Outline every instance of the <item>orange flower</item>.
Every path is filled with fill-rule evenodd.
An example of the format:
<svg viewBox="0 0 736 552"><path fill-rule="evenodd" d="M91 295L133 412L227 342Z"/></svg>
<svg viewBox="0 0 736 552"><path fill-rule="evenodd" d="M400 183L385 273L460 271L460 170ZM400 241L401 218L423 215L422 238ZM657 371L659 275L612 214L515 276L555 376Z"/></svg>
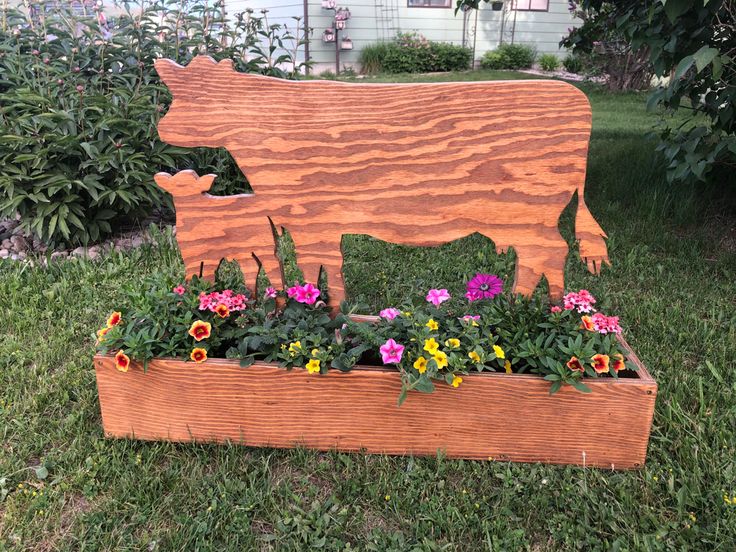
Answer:
<svg viewBox="0 0 736 552"><path fill-rule="evenodd" d="M130 358L124 354L123 350L119 350L115 356L115 364L117 369L122 372L127 372L129 368L130 362Z"/></svg>
<svg viewBox="0 0 736 552"><path fill-rule="evenodd" d="M597 354L592 357L592 363L594 370L598 373L609 373L609 355Z"/></svg>
<svg viewBox="0 0 736 552"><path fill-rule="evenodd" d="M577 357L573 356L572 356L570 360L566 363L566 365L570 370L575 371L584 372L584 368L582 364Z"/></svg>
<svg viewBox="0 0 736 552"><path fill-rule="evenodd" d="M619 353L613 354L613 360L612 367L616 374L617 372L626 369L623 355Z"/></svg>
<svg viewBox="0 0 736 552"><path fill-rule="evenodd" d="M229 316L230 312L228 308L225 304L221 303L220 302L215 308L214 312L219 316L222 318L226 318Z"/></svg>
<svg viewBox="0 0 736 552"><path fill-rule="evenodd" d="M111 328L117 325L121 322L122 318L121 312L115 311L109 317L107 321L107 328Z"/></svg>
<svg viewBox="0 0 736 552"><path fill-rule="evenodd" d="M104 336L108 333L111 328L109 327L105 327L103 328L102 328L96 332L97 338L97 344L98 344L103 340Z"/></svg>
<svg viewBox="0 0 736 552"><path fill-rule="evenodd" d="M581 327L589 331L594 331L595 327L591 317L589 316L582 316L581 319L582 323Z"/></svg>
<svg viewBox="0 0 736 552"><path fill-rule="evenodd" d="M207 360L207 351L202 348L194 348L190 355L191 360L197 363L201 363Z"/></svg>
<svg viewBox="0 0 736 552"><path fill-rule="evenodd" d="M194 322L189 329L188 334L193 337L196 341L200 341L207 338L211 336L211 324L200 320Z"/></svg>

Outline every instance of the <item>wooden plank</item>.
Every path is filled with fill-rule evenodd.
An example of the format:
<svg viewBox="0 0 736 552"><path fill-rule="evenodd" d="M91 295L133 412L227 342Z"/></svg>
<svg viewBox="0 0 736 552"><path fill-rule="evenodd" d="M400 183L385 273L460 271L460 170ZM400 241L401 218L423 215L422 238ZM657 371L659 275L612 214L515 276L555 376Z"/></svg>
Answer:
<svg viewBox="0 0 736 552"><path fill-rule="evenodd" d="M327 270L330 306L336 307L343 298L341 237L345 234L366 234L388 242L421 246L435 246L478 232L492 239L500 251L514 247L518 260L513 291L530 294L544 275L554 297L562 295L564 266L569 247L558 231L558 219L563 209L577 193L576 235L589 269L595 273L608 260L604 233L584 204L584 185L591 120L590 106L583 92L565 82L544 80L413 84L354 84L326 81L288 81L234 72L229 59L218 63L201 55L184 68L167 59L156 60L156 69L173 94L172 106L157 127L163 141L186 147L226 147L252 184L255 195L218 199L202 196L214 176L198 177L192 172L156 176L157 183L172 192L177 212L177 235L190 276L204 263L204 277L211 277L222 255L241 259L250 279L256 270L249 254L256 253L274 280L279 275L268 218L289 230L295 243L299 265L308 281L317 282L320 266Z"/></svg>
<svg viewBox="0 0 736 552"><path fill-rule="evenodd" d="M304 369L289 370L261 362L247 368L240 368L237 361L212 359L200 364L168 359L153 360L145 374L140 365L133 364L127 374L116 371L112 357L96 356L95 363L104 430L107 437L193 442L232 442L250 446L283 447L303 446L321 450L361 451L388 454L435 455L439 450L451 458L568 464L620 469L640 467L644 464L657 387L646 371L633 378L615 380L611 378L585 380L593 391L586 395L567 387L550 397L549 383L535 375L477 374L465 376L461 388L439 385L433 394L411 393L401 408L396 405L401 382L396 371L364 366L347 373L332 371L325 375L309 375Z"/></svg>

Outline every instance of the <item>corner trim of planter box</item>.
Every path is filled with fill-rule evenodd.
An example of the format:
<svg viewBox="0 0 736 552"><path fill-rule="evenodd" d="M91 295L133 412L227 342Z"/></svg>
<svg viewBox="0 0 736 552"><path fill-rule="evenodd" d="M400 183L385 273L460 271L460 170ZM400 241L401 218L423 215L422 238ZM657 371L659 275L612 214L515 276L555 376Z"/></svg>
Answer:
<svg viewBox="0 0 736 552"><path fill-rule="evenodd" d="M623 341L639 370L633 378L585 379L592 392L586 395L567 387L550 396L550 383L535 375L487 373L469 374L459 389L438 385L433 394L411 393L401 408L396 404L401 382L397 371L364 365L344 374L334 370L324 375L310 375L304 370L290 370L265 362L241 369L237 360L210 359L202 365L173 359L156 359L150 362L146 373L134 362L127 373L118 372L111 356L97 355L94 360L104 430L107 437L186 442L229 442L251 446L308 448L399 455L434 455L442 453L451 458L568 464L616 469L638 468L644 465L658 385Z"/></svg>

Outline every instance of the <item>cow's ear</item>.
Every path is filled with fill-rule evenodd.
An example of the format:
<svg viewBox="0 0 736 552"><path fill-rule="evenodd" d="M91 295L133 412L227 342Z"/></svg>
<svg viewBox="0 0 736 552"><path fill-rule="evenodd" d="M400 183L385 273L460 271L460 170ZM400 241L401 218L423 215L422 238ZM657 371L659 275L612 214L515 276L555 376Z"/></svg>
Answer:
<svg viewBox="0 0 736 552"><path fill-rule="evenodd" d="M172 175L166 172L160 172L154 175L154 180L159 187L167 191L169 191L170 186L170 182Z"/></svg>
<svg viewBox="0 0 736 552"><path fill-rule="evenodd" d="M187 81L186 74L186 68L171 60L162 58L154 61L154 66L161 79L173 95L174 96L183 89Z"/></svg>

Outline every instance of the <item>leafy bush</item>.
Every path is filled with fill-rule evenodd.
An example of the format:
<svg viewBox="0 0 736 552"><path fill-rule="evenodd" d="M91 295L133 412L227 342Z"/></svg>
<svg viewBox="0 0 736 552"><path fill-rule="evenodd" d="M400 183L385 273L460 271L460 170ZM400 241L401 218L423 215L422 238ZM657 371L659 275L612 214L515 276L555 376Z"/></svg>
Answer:
<svg viewBox="0 0 736 552"><path fill-rule="evenodd" d="M579 55L570 54L564 58L562 64L564 68L567 72L576 74L582 72L583 63Z"/></svg>
<svg viewBox="0 0 736 552"><path fill-rule="evenodd" d="M157 171L196 168L200 174L214 168L221 175L218 192L229 193L244 180L228 153L212 149L183 149L166 145L157 138L156 125L170 99L169 91L161 84L152 66L155 59L166 56L186 65L197 53L206 53L218 59L234 58L237 70L286 77L290 74L274 66L289 62L288 56L272 58L271 45L285 45L292 35L249 14L237 17L226 32L215 34L214 25L223 20L222 8L203 5L188 6L187 14L158 4L137 12L128 11L117 17L115 28L109 28L96 17L79 17L58 8L39 20L12 8L3 11L0 45L0 216L11 217L19 212L23 229L50 243L77 244L99 239L113 232L121 222L147 215L153 208L170 205L170 198L154 184L152 177Z"/></svg>
<svg viewBox="0 0 736 552"><path fill-rule="evenodd" d="M541 69L545 71L555 71L560 65L559 59L555 55L551 54L545 54L540 56L538 62Z"/></svg>
<svg viewBox="0 0 736 552"><path fill-rule="evenodd" d="M374 74L378 72L395 73L411 73L465 70L469 68L472 60L472 51L467 48L447 43L431 42L418 33L399 33L394 41L389 43L381 43L368 46L361 51L360 61L363 73Z"/></svg>
<svg viewBox="0 0 736 552"><path fill-rule="evenodd" d="M516 70L524 68L531 68L536 58L536 49L531 46L520 44L502 44L496 50L487 52L481 60L481 67L485 69L507 69Z"/></svg>

